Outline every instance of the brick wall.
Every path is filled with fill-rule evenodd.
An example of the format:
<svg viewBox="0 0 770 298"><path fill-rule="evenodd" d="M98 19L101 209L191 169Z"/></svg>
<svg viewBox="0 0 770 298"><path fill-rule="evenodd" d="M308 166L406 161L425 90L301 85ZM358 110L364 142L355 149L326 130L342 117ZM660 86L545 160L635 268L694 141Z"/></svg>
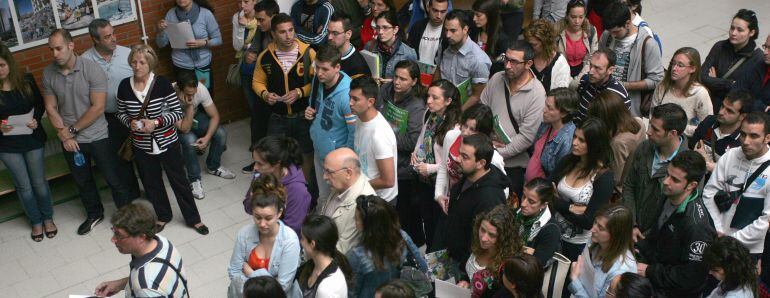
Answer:
<svg viewBox="0 0 770 298"><path fill-rule="evenodd" d="M231 17L237 10L237 1L231 0L209 0L214 8L214 14L219 25L223 40L223 44L213 49L212 71L214 76L214 97L219 111L224 121L233 121L247 116L248 108L241 89L226 85L225 80L229 64L235 63L234 52L232 45L232 28ZM159 50L155 44L156 26L157 22L163 18L168 10L175 4L175 0L141 0L147 34L149 38L148 42L159 54L160 62L155 72L172 78L171 47L166 47ZM43 68L53 62L52 55L46 44L37 47L15 52L14 57L20 65L35 76L39 85ZM137 21L120 25L114 28L118 44L126 46L142 43L141 37L142 33L140 21L137 14ZM76 53L81 53L92 46L91 40L87 33L74 38Z"/></svg>

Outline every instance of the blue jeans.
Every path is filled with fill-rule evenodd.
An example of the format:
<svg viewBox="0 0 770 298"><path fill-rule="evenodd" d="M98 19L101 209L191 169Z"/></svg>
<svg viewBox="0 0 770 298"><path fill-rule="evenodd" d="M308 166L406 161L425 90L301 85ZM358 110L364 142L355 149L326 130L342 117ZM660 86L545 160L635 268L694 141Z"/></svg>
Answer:
<svg viewBox="0 0 770 298"><path fill-rule="evenodd" d="M41 148L22 153L0 153L0 159L10 171L16 191L31 225L40 225L45 220L51 220L53 215L52 200L48 183L45 176L44 167L44 148Z"/></svg>
<svg viewBox="0 0 770 298"><path fill-rule="evenodd" d="M202 112L195 115L194 119L198 121L197 127L191 128L190 132L185 134L180 133L180 137L184 159L187 169L188 178L191 182L196 181L201 179L201 171L197 155L196 148L193 146L197 139L206 135L209 126L210 120L207 114ZM221 157L225 149L227 136L226 132L220 125L217 129L210 141L209 153L206 159L206 165L209 170L217 170L221 164Z"/></svg>

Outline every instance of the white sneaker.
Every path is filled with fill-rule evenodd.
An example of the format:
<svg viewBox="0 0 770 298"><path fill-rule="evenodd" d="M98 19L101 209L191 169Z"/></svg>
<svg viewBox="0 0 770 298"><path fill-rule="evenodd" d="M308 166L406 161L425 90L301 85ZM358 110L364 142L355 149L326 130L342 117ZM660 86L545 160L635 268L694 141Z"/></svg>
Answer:
<svg viewBox="0 0 770 298"><path fill-rule="evenodd" d="M214 175L227 179L234 179L236 176L233 172L228 169L221 166L216 170L207 170L208 173Z"/></svg>
<svg viewBox="0 0 770 298"><path fill-rule="evenodd" d="M192 191L194 198L200 200L204 199L205 195L202 185L202 183L200 180L196 180L191 183Z"/></svg>

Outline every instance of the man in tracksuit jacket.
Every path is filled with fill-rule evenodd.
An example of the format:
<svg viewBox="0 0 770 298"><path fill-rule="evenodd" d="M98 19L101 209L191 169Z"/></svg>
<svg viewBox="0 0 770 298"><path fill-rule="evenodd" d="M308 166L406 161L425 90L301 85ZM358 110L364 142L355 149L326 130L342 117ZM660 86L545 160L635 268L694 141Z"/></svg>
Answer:
<svg viewBox="0 0 770 298"><path fill-rule="evenodd" d="M341 55L337 49L329 45L320 46L315 62L317 71L316 76L313 80L310 95L310 102L305 112L305 118L312 121L310 132L313 143L315 170L319 191L319 201L317 206L324 206L331 190L323 177L325 170L339 170L323 168L324 160L327 154L335 149L345 147L354 149L355 128L356 116L351 112L349 92L351 80L349 76L340 70Z"/></svg>
<svg viewBox="0 0 770 298"><path fill-rule="evenodd" d="M678 154L671 162L667 169L667 175L663 182L663 193L667 198L662 204L659 218L645 238L638 243L640 255L637 266L638 274L647 277L656 289L660 289L669 297L699 297L703 289L709 269L703 261L703 252L716 236L707 211L700 196L699 187L700 182L706 172L705 160L699 153L692 151L685 151Z"/></svg>

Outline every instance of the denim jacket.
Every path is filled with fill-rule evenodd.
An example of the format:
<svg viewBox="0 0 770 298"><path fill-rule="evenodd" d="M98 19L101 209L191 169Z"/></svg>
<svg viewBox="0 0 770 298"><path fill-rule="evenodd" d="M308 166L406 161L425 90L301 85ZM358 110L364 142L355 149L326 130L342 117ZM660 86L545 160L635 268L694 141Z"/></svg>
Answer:
<svg viewBox="0 0 770 298"><path fill-rule="evenodd" d="M385 283L391 280L399 278L401 265L407 260L408 254L414 256L418 269L424 273L428 270L427 263L417 247L407 233L401 230L401 237L405 240L407 249L402 252L401 261L398 266L394 266L386 262L385 265L386 270L380 271L376 269L370 253L364 247L360 245L354 248L347 253L347 257L355 277L354 286L351 290L350 297L367 298L374 297L376 288Z"/></svg>
<svg viewBox="0 0 770 298"><path fill-rule="evenodd" d="M548 140L543 149L541 156L541 163L545 173L547 176L555 170L557 164L560 159L571 152L572 140L576 127L574 123L570 121L570 122L564 124L560 130L557 133L553 140ZM536 134L535 140L538 140L542 135L546 133L550 125L542 122Z"/></svg>
<svg viewBox="0 0 770 298"><path fill-rule="evenodd" d="M583 284L588 280L592 280L585 278L579 278L570 282L568 286L570 292L577 298L587 298L589 297L604 298L613 278L626 272L637 273L637 263L633 255L630 251L626 251L625 255L617 259L608 272L601 271L601 262L591 262L589 253L592 243L588 242L582 254L584 262L589 262L594 264L584 263L584 266L593 266L594 270L593 285ZM584 268L582 274L587 274ZM597 253L595 251L591 253Z"/></svg>
<svg viewBox="0 0 770 298"><path fill-rule="evenodd" d="M244 262L247 262L251 251L260 243L257 225L252 222L240 229L237 235L233 251L228 268L228 275L231 281L228 291L228 297L232 298L236 297L239 298L243 296L242 291L244 283L250 278L261 276L272 276L279 282L286 293L288 297L296 297L298 287L294 286L294 279L296 271L300 264L300 244L296 233L289 227L279 220L279 231L276 237L271 255L269 261L269 266L268 270L263 269L255 270L251 276L245 276L242 270Z"/></svg>
<svg viewBox="0 0 770 298"><path fill-rule="evenodd" d="M397 48L391 57L387 62L381 63L380 70L380 78L393 78L395 71L395 65L399 62L403 60L410 60L417 61L418 59L415 50L401 40L395 41L398 43ZM368 51L377 54L381 53L377 45L378 41L375 39L370 41L365 45L364 49ZM382 56L380 58L382 61Z"/></svg>

